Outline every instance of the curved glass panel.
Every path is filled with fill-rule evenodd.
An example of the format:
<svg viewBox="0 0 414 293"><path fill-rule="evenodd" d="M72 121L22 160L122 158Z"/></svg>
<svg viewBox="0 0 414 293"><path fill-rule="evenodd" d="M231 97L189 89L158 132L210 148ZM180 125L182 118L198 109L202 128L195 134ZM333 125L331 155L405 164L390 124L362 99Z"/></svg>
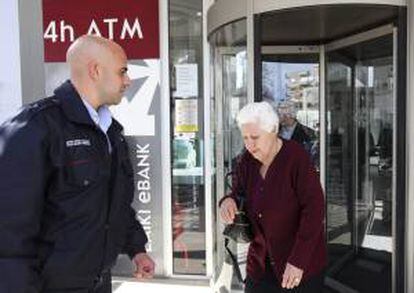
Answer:
<svg viewBox="0 0 414 293"><path fill-rule="evenodd" d="M224 241L221 233L224 227L219 217L218 202L229 190L229 186L225 176L230 173L233 168L234 160L243 148L243 142L235 120L237 113L247 102L247 55L246 46L247 42L246 31L246 20L242 19L224 26L210 36L212 66L211 70L212 74L211 119L212 124L211 130L212 152L215 158L213 165L212 181L213 201L214 205L213 218L217 224L214 237L215 272L217 279L217 286L223 286L230 291L232 280L234 284L237 278L231 278L232 272L231 261L224 254ZM231 247L238 255L241 262L243 271L246 258L247 246Z"/></svg>
<svg viewBox="0 0 414 293"><path fill-rule="evenodd" d="M395 108L393 54L393 36L391 34L331 51L327 55L327 136L326 143L327 154L326 158L327 174L326 182L327 206L327 237L330 255L331 268L341 267L340 271L332 275L336 280L360 292L391 292L392 266L392 258L395 240L392 229L392 213L394 184L393 175L396 171L393 165L393 133L395 129ZM359 276L364 276L364 282L351 281Z"/></svg>

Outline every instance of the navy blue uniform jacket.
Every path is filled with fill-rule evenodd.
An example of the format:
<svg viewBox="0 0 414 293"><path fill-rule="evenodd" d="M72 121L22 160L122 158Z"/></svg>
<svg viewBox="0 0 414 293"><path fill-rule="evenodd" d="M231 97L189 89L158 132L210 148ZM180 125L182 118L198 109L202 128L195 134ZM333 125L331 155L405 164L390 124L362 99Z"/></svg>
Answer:
<svg viewBox="0 0 414 293"><path fill-rule="evenodd" d="M131 257L140 252L144 252L147 238L141 226L135 219L135 213L131 205L134 193L133 172L126 143L119 123L115 119L107 132L112 145L112 154L108 152L107 140L104 134L92 121L80 97L71 83L68 81L55 90L55 95L26 107L16 116L2 125L0 134L0 292L30 293L69 288L90 288L97 275L109 269L114 263L119 253L126 253Z"/></svg>

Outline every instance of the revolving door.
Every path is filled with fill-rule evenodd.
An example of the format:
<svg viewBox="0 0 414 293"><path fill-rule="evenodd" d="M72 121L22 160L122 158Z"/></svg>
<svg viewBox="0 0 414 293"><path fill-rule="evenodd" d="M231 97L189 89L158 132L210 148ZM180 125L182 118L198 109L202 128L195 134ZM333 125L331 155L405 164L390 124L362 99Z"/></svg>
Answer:
<svg viewBox="0 0 414 293"><path fill-rule="evenodd" d="M246 7L246 11L253 9L251 16L254 50L243 50L244 58L253 60L254 81L249 84L248 75L248 60L235 67L230 77L216 67L214 101L223 106L217 112L216 129L225 129L234 124L234 120L222 117L234 116L234 105L238 110L244 103L233 103L236 96L231 97L227 108L223 102L230 99L224 95L226 84L219 81L232 77L246 87L243 102L267 100L277 109L281 104L288 102L295 105L297 122L309 128L314 134L308 150L318 172L326 195L326 238L329 254L329 264L326 271L325 292L404 292L404 183L405 155L398 146L405 143L405 124L404 105L406 97L404 85L401 81L405 76L404 60L405 56L405 9L396 5L353 4L319 5L278 9L269 9L272 5L257 5L258 14L255 7ZM225 52L240 48L240 29L234 30L236 24L248 23L243 32L248 35L249 12L246 18L220 27L209 36L214 61ZM240 149L234 132L223 133L217 131L224 142L215 145L215 151L224 155L216 162L217 173L218 199L225 191L224 176L218 175L231 169L231 161L237 153L226 151ZM245 248L239 250L239 258L243 260ZM248 96L249 86L254 87L254 95ZM222 42L224 37L233 38L231 43ZM244 48L250 46L243 43Z"/></svg>

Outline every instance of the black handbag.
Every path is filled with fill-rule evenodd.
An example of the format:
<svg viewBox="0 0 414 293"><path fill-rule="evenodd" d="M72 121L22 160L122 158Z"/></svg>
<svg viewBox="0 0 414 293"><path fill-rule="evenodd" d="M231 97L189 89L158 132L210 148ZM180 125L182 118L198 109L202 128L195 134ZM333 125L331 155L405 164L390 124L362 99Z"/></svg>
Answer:
<svg viewBox="0 0 414 293"><path fill-rule="evenodd" d="M253 238L253 234L250 222L244 210L243 209L243 205L244 199L241 199L241 202L239 210L236 214L233 223L226 226L223 232L224 237L228 238L238 243L247 243L251 242Z"/></svg>
<svg viewBox="0 0 414 293"><path fill-rule="evenodd" d="M247 216L245 211L245 207L244 203L246 199L246 195L243 189L236 192L236 201L238 204L238 211L236 214L232 224L227 224L223 232L225 239L230 239L238 243L249 243L253 239L253 235L252 231L251 224ZM232 189L231 179L238 180L238 179L234 172L230 172L226 174L224 182L230 190Z"/></svg>

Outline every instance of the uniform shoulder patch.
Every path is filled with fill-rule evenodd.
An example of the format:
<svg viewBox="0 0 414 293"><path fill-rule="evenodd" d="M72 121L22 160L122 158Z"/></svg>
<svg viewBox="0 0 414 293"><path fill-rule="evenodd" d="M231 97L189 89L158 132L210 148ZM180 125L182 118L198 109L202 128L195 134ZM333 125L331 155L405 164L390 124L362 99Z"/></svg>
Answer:
<svg viewBox="0 0 414 293"><path fill-rule="evenodd" d="M59 103L58 99L53 96L51 97L45 98L35 102L28 105L28 110L36 112L41 111L50 107L57 106Z"/></svg>
<svg viewBox="0 0 414 293"><path fill-rule="evenodd" d="M51 108L56 107L59 105L59 101L56 97L52 96L52 97L45 98L32 103L23 108L25 110L22 110L28 114L28 118L32 118L41 113L45 110Z"/></svg>

